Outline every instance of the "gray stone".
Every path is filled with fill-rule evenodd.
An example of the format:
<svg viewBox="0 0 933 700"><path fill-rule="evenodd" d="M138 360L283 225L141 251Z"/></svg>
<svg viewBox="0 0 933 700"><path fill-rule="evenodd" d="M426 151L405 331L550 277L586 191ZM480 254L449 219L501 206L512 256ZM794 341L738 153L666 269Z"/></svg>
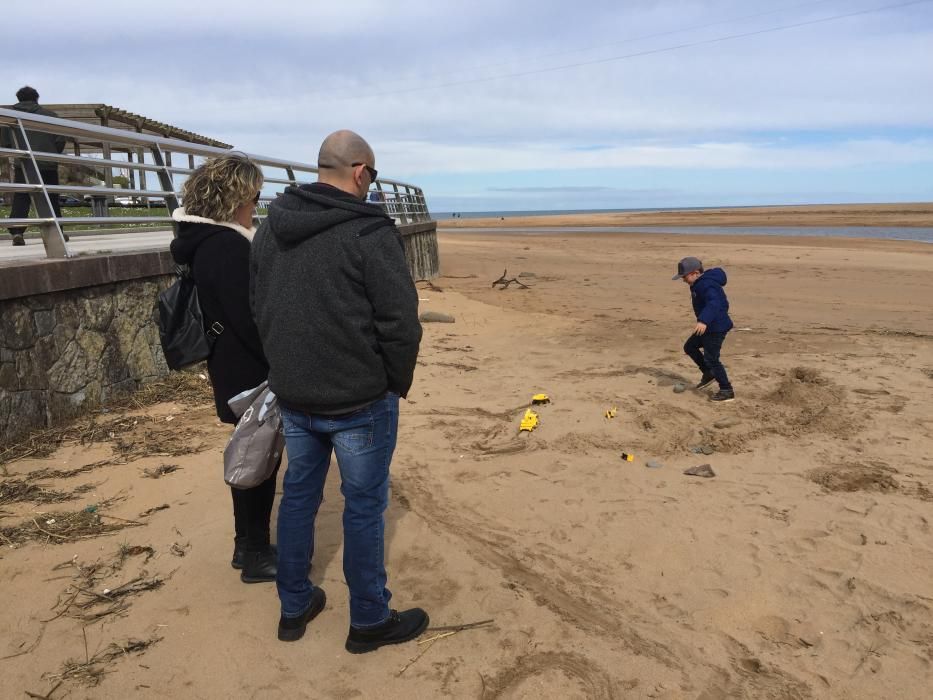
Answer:
<svg viewBox="0 0 933 700"><path fill-rule="evenodd" d="M687 469L683 472L684 474L706 478L711 478L716 476L710 464L704 464L696 466Z"/></svg>
<svg viewBox="0 0 933 700"><path fill-rule="evenodd" d="M681 383L678 383L674 385L673 390L674 393L681 393L685 392L687 386Z"/></svg>
<svg viewBox="0 0 933 700"><path fill-rule="evenodd" d="M38 310L34 312L34 318L37 331L39 336L47 336L53 332L55 324L54 313L50 310Z"/></svg>
<svg viewBox="0 0 933 700"><path fill-rule="evenodd" d="M664 465L662 463L656 460L648 460L646 463L646 467L648 468L657 469L655 468L660 468Z"/></svg>
<svg viewBox="0 0 933 700"><path fill-rule="evenodd" d="M440 323L455 323L455 318L451 315L435 311L424 311L419 316L419 320L423 323L429 323L433 322Z"/></svg>
<svg viewBox="0 0 933 700"><path fill-rule="evenodd" d="M703 445L702 447L701 445L701 450L702 454L706 455L710 455L714 453L715 449L711 446L707 445Z"/></svg>
<svg viewBox="0 0 933 700"><path fill-rule="evenodd" d="M722 429L735 426L740 424L740 422L737 418L729 417L714 422L713 426L718 429Z"/></svg>
<svg viewBox="0 0 933 700"><path fill-rule="evenodd" d="M34 344L36 337L36 330L31 311L23 304L13 302L4 306L0 318L0 342L8 349L20 350L29 348Z"/></svg>

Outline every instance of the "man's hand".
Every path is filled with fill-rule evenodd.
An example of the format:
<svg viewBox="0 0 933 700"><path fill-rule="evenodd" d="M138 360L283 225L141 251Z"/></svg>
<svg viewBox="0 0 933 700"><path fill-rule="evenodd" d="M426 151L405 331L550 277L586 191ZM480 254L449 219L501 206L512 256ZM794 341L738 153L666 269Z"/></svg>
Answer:
<svg viewBox="0 0 933 700"><path fill-rule="evenodd" d="M702 336L707 330L707 326L705 323L698 321L695 327L694 331L694 335Z"/></svg>

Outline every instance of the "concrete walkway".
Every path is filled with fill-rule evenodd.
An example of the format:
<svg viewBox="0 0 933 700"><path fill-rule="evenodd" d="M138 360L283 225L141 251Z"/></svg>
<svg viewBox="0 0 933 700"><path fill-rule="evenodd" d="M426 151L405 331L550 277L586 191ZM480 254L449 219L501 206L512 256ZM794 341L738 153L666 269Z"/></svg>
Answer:
<svg viewBox="0 0 933 700"><path fill-rule="evenodd" d="M80 256L157 249L166 250L172 238L172 230L161 230L159 231L133 232L103 235L93 234L71 233L71 240L67 245L72 252ZM7 264L45 258L45 250L41 238L26 238L26 246L12 246L10 237L0 231L0 263Z"/></svg>

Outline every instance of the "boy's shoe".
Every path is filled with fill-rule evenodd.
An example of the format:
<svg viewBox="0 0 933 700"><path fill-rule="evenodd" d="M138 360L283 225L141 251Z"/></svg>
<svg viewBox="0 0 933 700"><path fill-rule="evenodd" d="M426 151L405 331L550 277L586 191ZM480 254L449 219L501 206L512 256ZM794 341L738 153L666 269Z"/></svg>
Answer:
<svg viewBox="0 0 933 700"><path fill-rule="evenodd" d="M366 653L377 649L381 646L406 642L414 639L423 633L429 623L429 616L425 611L419 608L414 608L400 613L395 610L390 610L390 615L388 620L377 627L365 629L356 629L351 624L345 646L348 652L356 654Z"/></svg>
<svg viewBox="0 0 933 700"><path fill-rule="evenodd" d="M713 374L708 372L704 372L699 382L694 388L698 390L704 388L713 382L715 378Z"/></svg>
<svg viewBox="0 0 933 700"><path fill-rule="evenodd" d="M326 595L322 588L316 586L312 592L311 602L306 612L301 616L293 618L281 617L278 628L278 639L281 641L296 641L302 638L305 632L307 624L317 616L324 608L326 601Z"/></svg>
<svg viewBox="0 0 933 700"><path fill-rule="evenodd" d="M22 234L17 234L12 236L12 246L24 246L26 245L24 237Z"/></svg>
<svg viewBox="0 0 933 700"><path fill-rule="evenodd" d="M730 389L726 390L721 389L708 398L710 400L716 402L729 402L734 400L735 398L734 390Z"/></svg>
<svg viewBox="0 0 933 700"><path fill-rule="evenodd" d="M70 240L70 236L67 234L63 233L63 237L65 242L71 241Z"/></svg>

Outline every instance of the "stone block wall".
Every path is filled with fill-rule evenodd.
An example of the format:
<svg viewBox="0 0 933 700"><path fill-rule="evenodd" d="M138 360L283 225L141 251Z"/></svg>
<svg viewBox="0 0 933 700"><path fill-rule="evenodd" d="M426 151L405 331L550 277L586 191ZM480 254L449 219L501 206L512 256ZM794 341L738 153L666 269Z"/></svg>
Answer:
<svg viewBox="0 0 933 700"><path fill-rule="evenodd" d="M174 282L174 264L167 250L78 257L65 260L40 259L0 266L0 448L34 430L50 427L98 408L116 395L135 391L140 385L168 374L159 340L156 307L157 293ZM432 278L439 272L435 221L400 227L410 268L415 279Z"/></svg>
<svg viewBox="0 0 933 700"><path fill-rule="evenodd" d="M134 391L143 383L165 375L168 371L160 346L155 316L157 293L173 282L170 274L0 301L0 445L35 429L50 426L85 413L119 394Z"/></svg>

